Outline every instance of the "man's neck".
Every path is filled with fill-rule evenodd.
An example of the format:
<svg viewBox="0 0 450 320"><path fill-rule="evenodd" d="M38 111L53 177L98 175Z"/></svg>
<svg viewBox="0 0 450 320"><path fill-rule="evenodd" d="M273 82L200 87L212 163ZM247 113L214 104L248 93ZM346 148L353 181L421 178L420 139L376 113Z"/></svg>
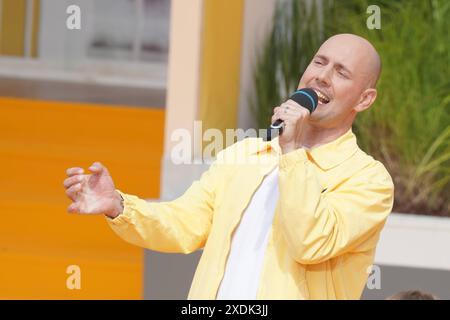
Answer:
<svg viewBox="0 0 450 320"><path fill-rule="evenodd" d="M302 143L302 147L307 149L311 149L319 146L333 141L337 139L348 131L351 127L329 128L321 128L313 125L307 122L304 133L303 132Z"/></svg>

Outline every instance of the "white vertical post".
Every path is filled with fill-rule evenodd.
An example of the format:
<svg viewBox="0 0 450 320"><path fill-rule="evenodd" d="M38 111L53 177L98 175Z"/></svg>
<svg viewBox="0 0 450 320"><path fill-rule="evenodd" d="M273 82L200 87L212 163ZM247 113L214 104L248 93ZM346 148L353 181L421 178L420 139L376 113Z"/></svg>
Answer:
<svg viewBox="0 0 450 320"><path fill-rule="evenodd" d="M178 129L188 130L192 139L196 139L195 134L194 122L197 118L199 101L202 42L203 10L203 2L211 0L171 0L169 59L167 91L167 99L165 116L164 153L161 176L161 200L171 200L181 195L191 184L193 180L198 179L207 166L203 165L177 165L172 162L171 157L172 148L177 145L177 141L172 141L172 133ZM186 299L194 270L200 256L199 252L187 256L175 255L163 255L147 250L145 256L145 270L144 299ZM175 266L176 277L168 276L167 271L170 266ZM159 288L160 283L164 283L164 291Z"/></svg>

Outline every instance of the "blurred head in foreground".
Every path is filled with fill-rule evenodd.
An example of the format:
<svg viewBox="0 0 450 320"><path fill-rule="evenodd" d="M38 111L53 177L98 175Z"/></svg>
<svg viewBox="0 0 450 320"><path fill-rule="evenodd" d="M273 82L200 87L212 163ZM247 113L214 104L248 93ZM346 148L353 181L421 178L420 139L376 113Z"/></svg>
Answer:
<svg viewBox="0 0 450 320"><path fill-rule="evenodd" d="M403 291L390 296L385 299L387 300L439 300L439 298L433 294L425 292L418 290L411 290L407 291Z"/></svg>

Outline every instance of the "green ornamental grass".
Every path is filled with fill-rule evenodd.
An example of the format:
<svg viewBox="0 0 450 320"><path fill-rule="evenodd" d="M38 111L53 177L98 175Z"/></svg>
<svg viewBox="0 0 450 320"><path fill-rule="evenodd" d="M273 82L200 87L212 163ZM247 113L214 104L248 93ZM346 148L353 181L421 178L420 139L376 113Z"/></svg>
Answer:
<svg viewBox="0 0 450 320"><path fill-rule="evenodd" d="M361 148L385 164L395 182L395 198L394 211L399 212L450 216L450 0L423 0L375 1L381 10L381 30L368 30L366 23L369 14L365 11L374 1L356 0L338 1L324 0L320 2L293 0L280 2L275 13L273 26L257 57L254 69L254 92L249 101L260 128L266 128L270 120L273 108L288 97L296 88L299 78L322 41L331 35L339 33L354 33L367 38L377 49L381 55L383 67L382 75L377 87L379 94L376 102L370 109L358 115L353 128L358 137Z"/></svg>

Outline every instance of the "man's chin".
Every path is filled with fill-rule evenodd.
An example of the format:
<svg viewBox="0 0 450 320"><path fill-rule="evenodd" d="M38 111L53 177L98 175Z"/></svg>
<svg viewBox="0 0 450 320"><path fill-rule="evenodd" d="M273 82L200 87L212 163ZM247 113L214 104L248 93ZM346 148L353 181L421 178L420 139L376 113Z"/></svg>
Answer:
<svg viewBox="0 0 450 320"><path fill-rule="evenodd" d="M323 121L324 116L326 113L326 108L330 107L329 106L328 104L318 104L317 108L312 112L309 118L310 120L310 122L312 122L316 123L321 121L322 119Z"/></svg>

